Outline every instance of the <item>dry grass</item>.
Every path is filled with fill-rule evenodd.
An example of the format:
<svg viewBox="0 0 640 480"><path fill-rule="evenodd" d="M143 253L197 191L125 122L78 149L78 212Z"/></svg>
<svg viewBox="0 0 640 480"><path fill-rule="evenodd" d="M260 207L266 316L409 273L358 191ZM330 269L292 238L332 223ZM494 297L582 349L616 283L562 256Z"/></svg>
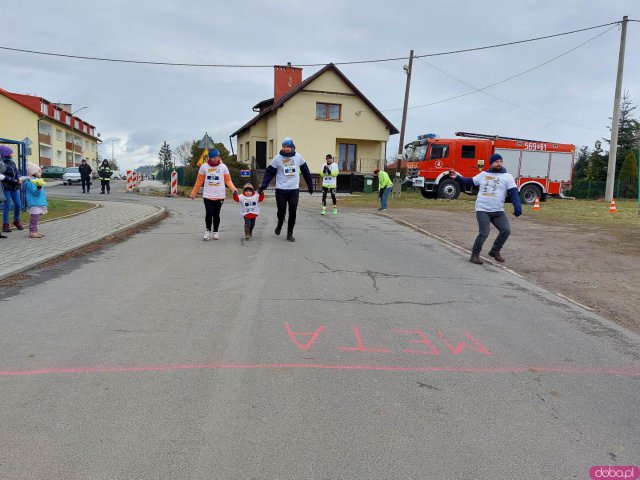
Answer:
<svg viewBox="0 0 640 480"><path fill-rule="evenodd" d="M523 205L523 215L532 219L536 218L542 221L609 226L640 227L640 212L637 200L616 200L617 213L609 213L609 202L602 200L575 200L550 198L545 202L540 202L540 211L534 211L530 205ZM408 208L450 211L463 211L474 212L475 196L461 194L459 199L453 201L438 199L424 199L420 193L412 192L403 192L399 198L389 198L389 208ZM340 197L339 201L342 207L365 208L375 208L379 205L377 193L363 194ZM509 213L513 210L508 203L504 208Z"/></svg>

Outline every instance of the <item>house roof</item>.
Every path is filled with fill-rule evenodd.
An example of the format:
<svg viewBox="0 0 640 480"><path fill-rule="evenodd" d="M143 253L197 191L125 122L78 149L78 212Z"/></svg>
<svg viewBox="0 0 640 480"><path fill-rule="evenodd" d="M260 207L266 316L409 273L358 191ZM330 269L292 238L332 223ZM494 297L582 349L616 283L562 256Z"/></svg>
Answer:
<svg viewBox="0 0 640 480"><path fill-rule="evenodd" d="M357 96L369 106L372 110L386 125L389 129L391 135L400 133L395 127L373 104L367 97L362 94L359 90L333 63L330 63L292 89L275 102L271 99L264 100L258 103L254 108L265 105L269 102L274 102L270 106L266 108L244 125L234 132L231 136L232 137L237 135L258 122L262 118L271 112L282 106L287 101L302 90L321 75L328 71L332 71L337 75L354 91Z"/></svg>
<svg viewBox="0 0 640 480"><path fill-rule="evenodd" d="M68 116L76 119L91 128L95 128L95 126L90 124L79 117L72 115L54 104L43 97L21 94L10 92L0 88L0 94L28 109L40 116L44 116L48 119L56 123L58 123L68 128L70 127L62 120L63 116ZM61 120L58 120L51 115L52 109L58 109L62 113ZM95 139L101 141L97 137L74 128L75 132ZM48 104L47 105L48 114L43 114L40 108L42 103Z"/></svg>

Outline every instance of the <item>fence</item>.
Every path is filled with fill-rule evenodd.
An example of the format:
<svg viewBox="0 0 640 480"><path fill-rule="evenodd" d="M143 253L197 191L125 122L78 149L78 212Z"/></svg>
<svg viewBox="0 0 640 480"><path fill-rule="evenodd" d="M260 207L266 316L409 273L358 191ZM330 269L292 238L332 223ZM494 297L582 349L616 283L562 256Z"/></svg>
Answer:
<svg viewBox="0 0 640 480"><path fill-rule="evenodd" d="M572 189L564 193L572 197L584 199L599 199L604 198L606 191L606 181L590 181L582 180L572 182ZM616 180L614 183L614 198L638 198L638 185L637 181L623 180Z"/></svg>

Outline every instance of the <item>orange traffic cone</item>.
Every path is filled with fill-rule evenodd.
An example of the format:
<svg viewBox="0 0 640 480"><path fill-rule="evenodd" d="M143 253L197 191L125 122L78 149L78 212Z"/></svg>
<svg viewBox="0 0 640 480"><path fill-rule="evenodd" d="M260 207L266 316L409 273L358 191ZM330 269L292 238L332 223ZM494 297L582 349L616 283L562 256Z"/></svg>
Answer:
<svg viewBox="0 0 640 480"><path fill-rule="evenodd" d="M535 211L540 210L540 206L539 199L537 196L534 201L534 203L532 209L533 210Z"/></svg>
<svg viewBox="0 0 640 480"><path fill-rule="evenodd" d="M610 204L609 211L609 213L616 213L617 211L615 201L612 197Z"/></svg>

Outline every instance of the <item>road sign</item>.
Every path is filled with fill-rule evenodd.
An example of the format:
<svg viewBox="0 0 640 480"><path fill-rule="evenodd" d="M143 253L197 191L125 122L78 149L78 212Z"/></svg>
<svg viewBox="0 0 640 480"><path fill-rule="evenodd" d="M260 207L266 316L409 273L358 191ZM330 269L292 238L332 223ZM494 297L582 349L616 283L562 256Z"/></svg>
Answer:
<svg viewBox="0 0 640 480"><path fill-rule="evenodd" d="M243 177L250 177L251 173L251 171L249 170L241 170L240 172L240 176Z"/></svg>

